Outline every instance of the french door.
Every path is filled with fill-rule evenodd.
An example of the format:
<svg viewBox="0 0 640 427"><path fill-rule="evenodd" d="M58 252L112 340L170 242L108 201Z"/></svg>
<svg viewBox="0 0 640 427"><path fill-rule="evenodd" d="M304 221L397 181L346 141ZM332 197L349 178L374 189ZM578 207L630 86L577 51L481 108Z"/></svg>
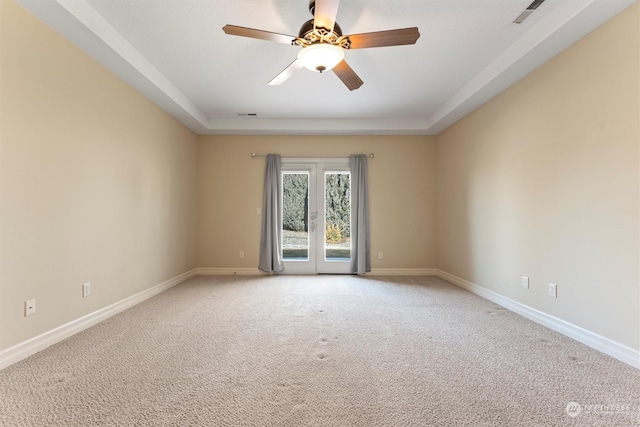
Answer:
<svg viewBox="0 0 640 427"><path fill-rule="evenodd" d="M351 249L350 186L351 181L348 159L328 159L322 160L282 159L282 211L283 237L282 252L285 269L284 274L350 274Z"/></svg>

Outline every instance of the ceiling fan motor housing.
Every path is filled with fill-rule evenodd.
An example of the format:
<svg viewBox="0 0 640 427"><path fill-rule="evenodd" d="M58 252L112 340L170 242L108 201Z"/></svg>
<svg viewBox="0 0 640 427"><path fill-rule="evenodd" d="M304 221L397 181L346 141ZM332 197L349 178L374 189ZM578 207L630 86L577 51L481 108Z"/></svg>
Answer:
<svg viewBox="0 0 640 427"><path fill-rule="evenodd" d="M323 36L329 35L331 33L328 29L320 27L314 29L314 18L305 22L301 27L298 34L299 38L305 39L316 30ZM342 31L340 27L337 22L334 25L333 34L335 34L336 38L342 36Z"/></svg>
<svg viewBox="0 0 640 427"><path fill-rule="evenodd" d="M292 41L292 45L296 45L306 47L317 44L331 44L346 49L350 49L350 41L348 37L343 35L341 28L337 22L334 25L333 31L322 27L314 27L314 19L311 19L303 24L300 29L297 38Z"/></svg>

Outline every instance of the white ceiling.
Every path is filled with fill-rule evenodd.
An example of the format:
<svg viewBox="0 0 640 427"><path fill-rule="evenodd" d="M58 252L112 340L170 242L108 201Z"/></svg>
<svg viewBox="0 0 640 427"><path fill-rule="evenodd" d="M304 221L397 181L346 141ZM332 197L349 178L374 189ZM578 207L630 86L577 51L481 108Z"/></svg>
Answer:
<svg viewBox="0 0 640 427"><path fill-rule="evenodd" d="M350 92L332 72L320 74L304 69L297 72L281 86L267 86L268 82L296 58L299 47L223 34L222 28L226 23L297 36L300 25L311 18L306 0L17 0L23 6L198 134L401 134L432 135L438 133L624 9L637 0L547 0L522 24L511 23L533 0L342 0L336 19L345 34L350 34L417 26L421 35L415 45L375 48L347 51L345 59L365 83L360 89ZM241 113L256 113L257 117L241 117Z"/></svg>

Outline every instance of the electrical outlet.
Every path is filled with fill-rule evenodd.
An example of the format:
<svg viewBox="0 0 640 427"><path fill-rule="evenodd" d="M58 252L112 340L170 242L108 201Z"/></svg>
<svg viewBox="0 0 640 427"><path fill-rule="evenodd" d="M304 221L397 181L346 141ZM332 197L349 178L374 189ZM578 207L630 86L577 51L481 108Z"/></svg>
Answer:
<svg viewBox="0 0 640 427"><path fill-rule="evenodd" d="M522 279L522 288L527 289L529 289L529 278L525 276L523 276Z"/></svg>
<svg viewBox="0 0 640 427"><path fill-rule="evenodd" d="M552 283L549 283L548 288L548 294L550 297L557 298L557 285Z"/></svg>
<svg viewBox="0 0 640 427"><path fill-rule="evenodd" d="M91 283L87 282L89 283L84 283L82 289L83 297L87 297L87 296L91 295Z"/></svg>
<svg viewBox="0 0 640 427"><path fill-rule="evenodd" d="M244 251L240 251L239 253L239 257L240 259L244 259L245 255Z"/></svg>
<svg viewBox="0 0 640 427"><path fill-rule="evenodd" d="M25 300L25 317L36 313L36 301L35 299Z"/></svg>
<svg viewBox="0 0 640 427"><path fill-rule="evenodd" d="M378 259L383 259L383 252L378 252Z"/></svg>

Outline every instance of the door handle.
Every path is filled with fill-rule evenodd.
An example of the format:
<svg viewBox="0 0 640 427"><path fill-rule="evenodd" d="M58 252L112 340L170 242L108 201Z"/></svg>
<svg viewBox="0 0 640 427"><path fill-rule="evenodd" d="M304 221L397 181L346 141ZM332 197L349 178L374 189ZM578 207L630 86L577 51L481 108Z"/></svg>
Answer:
<svg viewBox="0 0 640 427"><path fill-rule="evenodd" d="M317 212L310 212L310 218L311 222L310 227L310 229L313 233L315 230L316 226Z"/></svg>

